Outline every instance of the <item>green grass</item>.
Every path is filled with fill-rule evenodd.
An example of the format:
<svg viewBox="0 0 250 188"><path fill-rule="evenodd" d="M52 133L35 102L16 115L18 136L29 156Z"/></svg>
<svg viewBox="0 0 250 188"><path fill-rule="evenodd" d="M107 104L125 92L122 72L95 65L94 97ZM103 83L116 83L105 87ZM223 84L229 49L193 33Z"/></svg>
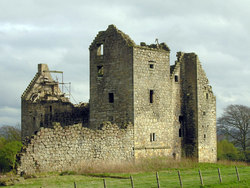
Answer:
<svg viewBox="0 0 250 188"><path fill-rule="evenodd" d="M106 173L104 174L94 174L72 175L62 175L56 174L46 175L41 175L36 178L31 178L23 180L17 183L13 186L9 186L7 187L20 188L38 188L42 187L55 188L63 188L74 187L74 182L76 182L78 188L88 187L89 188L91 187L96 188L103 187L103 178L105 178L107 187L122 188L131 187L130 180L129 178L130 174L110 173ZM243 166L238 168L240 175L241 180L242 181L238 182L236 177L235 168L230 166L226 166L220 167L222 176L222 184L219 183L218 173L216 165L210 165L206 164L200 166L205 186L203 187L250 187L250 166ZM157 187L156 176L155 172L141 172L131 174L133 178L134 182L134 186L140 188L144 188ZM177 171L176 169L165 169L167 170L160 171L159 174L160 183L161 187L180 187L179 182ZM180 169L183 185L183 187L189 187L196 188L200 187L200 181L198 171L197 169ZM122 177L128 179L119 179ZM108 177L112 176L112 178Z"/></svg>
<svg viewBox="0 0 250 188"><path fill-rule="evenodd" d="M122 166L112 166L108 165L98 169L90 168L78 170L75 172L68 171L60 173L56 173L36 174L36 176L27 176L12 186L7 187L20 188L67 188L74 187L74 182L76 182L77 188L99 188L103 187L103 179L107 180L106 181L107 188L122 188L131 187L131 183L129 177L132 176L134 181L134 188L157 188L156 175L155 171L158 171L161 188L166 187L180 187L178 175L177 171L180 170L183 186L184 187L197 188L201 187L198 170L200 169L202 173L204 183L204 187L223 187L227 188L232 187L250 187L250 168L249 164L243 163L234 163L229 161L221 162L215 164L201 163L197 163L191 160L187 160L180 162L169 161L167 164L164 160L157 159L159 160L147 160L138 165L128 166L130 165ZM237 164L241 182L238 182L235 170L235 165ZM220 168L222 179L222 183L220 185L217 168Z"/></svg>

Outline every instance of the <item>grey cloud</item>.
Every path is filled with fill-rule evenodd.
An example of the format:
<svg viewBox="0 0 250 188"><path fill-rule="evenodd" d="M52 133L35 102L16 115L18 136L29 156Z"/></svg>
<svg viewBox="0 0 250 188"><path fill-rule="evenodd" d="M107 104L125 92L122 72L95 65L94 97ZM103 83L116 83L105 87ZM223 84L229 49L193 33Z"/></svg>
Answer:
<svg viewBox="0 0 250 188"><path fill-rule="evenodd" d="M89 98L89 65L88 48L98 31L106 29L109 24L114 24L128 35L138 44L142 41L149 43L154 43L156 37L161 42L166 42L171 50L171 64L175 61L175 52L180 51L197 53L206 72L217 98L218 116L222 111L223 107L232 103L241 103L250 106L249 87L248 80L250 67L249 60L250 27L248 23L250 4L248 0L237 0L219 1L215 0L207 1L191 0L187 1L179 0L172 1L168 0L129 0L125 1L115 0L102 1L94 0L90 1L82 0L63 1L59 0L26 0L18 1L0 0L1 9L0 16L0 79L3 80L0 95L0 110L3 114L0 118L0 125L7 122L14 123L20 121L20 96L36 73L38 63L48 63L50 70L64 70L64 82L72 82L72 95L76 98L76 102L83 101L87 102Z"/></svg>

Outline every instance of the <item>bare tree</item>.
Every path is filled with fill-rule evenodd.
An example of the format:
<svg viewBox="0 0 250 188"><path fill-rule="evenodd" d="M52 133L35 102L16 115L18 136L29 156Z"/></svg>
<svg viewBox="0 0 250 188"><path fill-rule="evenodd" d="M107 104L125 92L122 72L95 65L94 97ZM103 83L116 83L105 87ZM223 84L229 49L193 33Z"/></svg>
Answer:
<svg viewBox="0 0 250 188"><path fill-rule="evenodd" d="M221 117L219 118L218 119L217 124L218 122L218 127L219 131L229 137L229 139L231 139L235 145L240 147L243 151L245 155L247 150L249 146L250 136L250 132L249 128L250 124L250 108L246 106L242 105L229 105L229 106L225 108L223 113Z"/></svg>
<svg viewBox="0 0 250 188"><path fill-rule="evenodd" d="M21 133L20 124L15 125L17 126L13 126L5 125L1 127L0 128L0 137L4 137L6 140L11 141L21 141Z"/></svg>

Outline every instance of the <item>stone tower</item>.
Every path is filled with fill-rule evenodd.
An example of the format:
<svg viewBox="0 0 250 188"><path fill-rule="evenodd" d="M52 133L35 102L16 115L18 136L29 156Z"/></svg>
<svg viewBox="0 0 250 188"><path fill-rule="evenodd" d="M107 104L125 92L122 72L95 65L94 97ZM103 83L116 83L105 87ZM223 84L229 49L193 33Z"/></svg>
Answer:
<svg viewBox="0 0 250 188"><path fill-rule="evenodd" d="M212 92L211 86L208 85L208 80L196 54L178 52L175 65L170 66L169 57L170 51L165 43L148 45L144 43L137 45L125 34L119 30L114 25L110 25L106 31L100 31L90 46L90 127L94 129L100 128L103 122L108 121L116 124L122 128L130 121L134 126L134 154L136 159L142 156L149 156L157 154L179 158L180 156L195 157L199 161L216 161L216 132L215 97Z"/></svg>
<svg viewBox="0 0 250 188"><path fill-rule="evenodd" d="M122 127L130 121L134 126L134 151L135 157L152 155L156 152L169 156L180 156L180 140L178 133L180 126L176 128L173 126L173 115L171 103L172 92L170 74L169 55L170 51L165 43L148 46L142 43L139 47L129 37L120 31L115 26L110 25L106 31L99 33L90 46L90 127L95 129L99 128L104 121L110 121Z"/></svg>

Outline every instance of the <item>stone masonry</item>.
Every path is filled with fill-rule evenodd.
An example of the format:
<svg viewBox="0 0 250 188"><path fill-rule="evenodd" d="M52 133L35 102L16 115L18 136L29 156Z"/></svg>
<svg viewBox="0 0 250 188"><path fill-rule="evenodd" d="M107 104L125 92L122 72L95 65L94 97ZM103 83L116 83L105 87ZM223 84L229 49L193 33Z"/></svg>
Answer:
<svg viewBox="0 0 250 188"><path fill-rule="evenodd" d="M88 117L89 111L88 104L83 103L76 105L72 104L69 100L61 90L59 86L59 82L54 80L51 75L51 72L46 64L38 64L38 71L33 79L23 94L21 98L22 110L22 129L21 131L23 140L26 136L30 136L40 129L42 127L52 127L52 122L60 122L62 126L70 125L79 123L83 123L83 127L88 125ZM52 71L55 72L62 72L60 71Z"/></svg>
<svg viewBox="0 0 250 188"><path fill-rule="evenodd" d="M27 173L32 173L36 171L45 171L64 170L72 166L81 164L85 162L99 159L105 161L113 159L118 162L129 160L136 161L143 157L162 156L178 159L185 157L194 157L200 162L215 162L217 157L216 138L216 99L196 53L188 53L178 52L175 64L170 66L170 48L164 43L147 45L143 41L139 46L128 36L111 24L106 31L100 31L89 47L90 55L90 104L73 105L69 100L59 89L58 83L52 79L47 65L39 64L38 72L22 96L22 138L31 137L26 149L22 154L20 160L20 171ZM62 127L53 127L54 122L59 122ZM107 122L113 131L107 133ZM112 151L109 155L107 150ZM69 161L76 161L74 164ZM35 133L35 137L30 136Z"/></svg>
<svg viewBox="0 0 250 188"><path fill-rule="evenodd" d="M39 132L27 143L27 147L23 147L23 152L19 155L21 164L18 168L18 172L21 174L33 174L37 172L76 170L87 165L104 161L112 163L114 161L116 162L129 161L133 160L134 153L133 152L133 132L132 125L128 125L125 129L121 129L110 123L104 123L104 126L99 130L92 130L84 127L80 124L76 124L72 126L61 127L59 123L54 123L54 128L41 128Z"/></svg>

